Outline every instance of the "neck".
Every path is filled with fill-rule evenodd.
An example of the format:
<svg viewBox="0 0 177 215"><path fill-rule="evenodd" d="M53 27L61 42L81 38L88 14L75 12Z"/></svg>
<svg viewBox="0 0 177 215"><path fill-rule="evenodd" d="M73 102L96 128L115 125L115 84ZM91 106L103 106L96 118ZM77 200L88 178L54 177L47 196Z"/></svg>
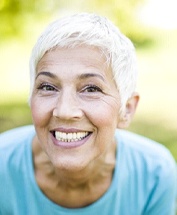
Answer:
<svg viewBox="0 0 177 215"><path fill-rule="evenodd" d="M44 151L43 151L39 145L34 145L33 150L33 154L35 169L36 171L39 170L44 173L50 177L55 175L55 178L59 180L59 182L65 184L65 182L68 186L69 184L75 186L74 184L78 182L79 184L81 183L82 184L88 181L98 177L107 177L107 173L108 175L113 172L115 165L115 158L116 144L113 144L110 150L91 163L85 168L80 171L75 172L63 170L55 168L51 162L50 162L48 157Z"/></svg>
<svg viewBox="0 0 177 215"><path fill-rule="evenodd" d="M80 171L76 172L70 172L55 169L54 171L60 181L61 184L62 182L62 186L66 185L66 187L69 187L74 189L79 187L83 187L83 185L88 186L86 185L90 186L95 183L102 181L107 180L107 178L112 179L112 175L114 170L115 164L115 155L114 157L110 154L104 154L96 160L95 160L91 163L85 168Z"/></svg>
<svg viewBox="0 0 177 215"><path fill-rule="evenodd" d="M49 198L55 202L63 206L70 207L78 207L85 206L95 201L103 195L107 190L111 184L113 172L115 167L115 158L116 144L112 144L111 148L101 156L90 164L85 168L78 172L74 172L58 169L53 166L45 152L40 148L39 144L35 144L34 140L33 149L33 153L35 173L36 179L38 184L41 189ZM58 193L62 194L63 198L61 200ZM81 198L79 202L77 198ZM84 197L83 199L83 193L85 193Z"/></svg>

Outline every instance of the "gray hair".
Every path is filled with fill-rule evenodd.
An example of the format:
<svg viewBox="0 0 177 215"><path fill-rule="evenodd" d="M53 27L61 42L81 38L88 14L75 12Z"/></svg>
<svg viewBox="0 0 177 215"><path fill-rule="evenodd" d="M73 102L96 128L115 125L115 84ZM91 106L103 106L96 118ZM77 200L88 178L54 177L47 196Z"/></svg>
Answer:
<svg viewBox="0 0 177 215"><path fill-rule="evenodd" d="M136 85L137 73L137 65L135 51L134 47L131 41L124 35L120 31L117 27L104 17L99 16L95 14L83 13L78 14L63 18L55 21L49 25L39 38L37 42L32 51L30 62L30 99L33 90L36 72L36 67L38 63L45 53L50 50L56 47L66 48L70 48L85 44L96 47L105 54L108 64L110 65L117 88L120 94L121 104L121 112L125 110L125 108L127 101L132 95L135 90Z"/></svg>

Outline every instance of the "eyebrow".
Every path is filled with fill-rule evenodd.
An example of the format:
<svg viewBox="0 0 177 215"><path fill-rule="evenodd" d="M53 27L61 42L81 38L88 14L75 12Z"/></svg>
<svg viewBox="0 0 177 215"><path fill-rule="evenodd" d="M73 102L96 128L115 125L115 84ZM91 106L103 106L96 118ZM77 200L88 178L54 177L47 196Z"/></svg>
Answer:
<svg viewBox="0 0 177 215"><path fill-rule="evenodd" d="M100 74L92 73L86 73L79 75L79 79L82 79L80 80L85 79L92 77L96 77L100 79L105 82L105 80ZM59 78L56 76L58 75L56 75L53 73L46 71L43 71L39 72L36 76L36 80L38 77L38 76L42 75L55 79Z"/></svg>
<svg viewBox="0 0 177 215"><path fill-rule="evenodd" d="M86 79L92 77L96 77L100 79L105 82L105 81L104 77L99 74L95 73L86 73L79 75L79 79Z"/></svg>
<svg viewBox="0 0 177 215"><path fill-rule="evenodd" d="M43 75L54 79L58 77L54 74L50 72L45 71L41 71L43 72L39 72L36 76L36 80L38 77L38 76Z"/></svg>

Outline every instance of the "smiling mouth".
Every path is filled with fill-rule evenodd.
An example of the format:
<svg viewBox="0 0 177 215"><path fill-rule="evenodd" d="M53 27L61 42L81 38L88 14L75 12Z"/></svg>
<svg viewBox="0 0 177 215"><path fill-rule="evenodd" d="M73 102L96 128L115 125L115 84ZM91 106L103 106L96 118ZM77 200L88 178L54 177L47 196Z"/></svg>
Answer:
<svg viewBox="0 0 177 215"><path fill-rule="evenodd" d="M82 132L78 132L68 133L56 131L55 131L53 132L52 132L54 136L58 141L67 142L74 142L82 140L91 134L91 132L86 132L88 131Z"/></svg>

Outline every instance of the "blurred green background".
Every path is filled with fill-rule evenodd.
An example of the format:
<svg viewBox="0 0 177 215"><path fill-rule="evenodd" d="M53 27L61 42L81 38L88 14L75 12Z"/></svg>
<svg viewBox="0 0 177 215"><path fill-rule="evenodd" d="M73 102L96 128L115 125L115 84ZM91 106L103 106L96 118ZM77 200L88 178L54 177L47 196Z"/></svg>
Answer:
<svg viewBox="0 0 177 215"><path fill-rule="evenodd" d="M177 115L176 111L177 107L177 18L175 10L177 6L176 0L109 0L80 0L76 1L52 0L27 0L0 0L0 132L19 126L32 123L29 108L27 102L28 98L29 80L29 74L28 64L31 50L36 40L41 32L47 24L57 18L78 12L95 12L110 18L133 42L136 48L139 66L139 75L138 88L141 98L137 113L129 129L130 130L148 137L160 142L170 149L177 161Z"/></svg>

